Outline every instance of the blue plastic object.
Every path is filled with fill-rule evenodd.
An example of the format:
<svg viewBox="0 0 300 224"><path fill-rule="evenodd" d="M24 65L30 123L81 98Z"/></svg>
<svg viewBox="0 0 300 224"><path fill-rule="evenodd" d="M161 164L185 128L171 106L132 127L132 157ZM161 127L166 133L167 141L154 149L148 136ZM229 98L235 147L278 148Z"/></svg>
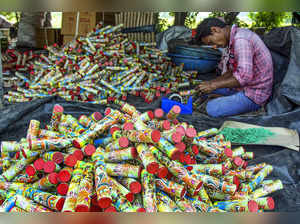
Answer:
<svg viewBox="0 0 300 224"><path fill-rule="evenodd" d="M171 100L167 98L162 98L161 107L165 113L168 113L174 105L177 105L181 107L181 113L179 114L192 114L193 112L193 108L192 101L193 103L192 97L190 97L187 104L183 104L179 102L172 100Z"/></svg>
<svg viewBox="0 0 300 224"><path fill-rule="evenodd" d="M179 45L177 45L172 53L171 51L170 53L175 54L181 55L188 56L196 57L200 59L213 60L220 60L222 55L221 51L210 48L200 47L200 46L196 48L195 47L191 47Z"/></svg>
<svg viewBox="0 0 300 224"><path fill-rule="evenodd" d="M167 55L170 57L171 57L172 61L173 62L177 65L184 63L184 68L182 68L186 71L192 70L195 71L195 70L199 72L200 73L207 73L212 71L216 68L219 61L220 60L208 59L202 59L198 57L188 56L176 54L171 54L171 53Z"/></svg>

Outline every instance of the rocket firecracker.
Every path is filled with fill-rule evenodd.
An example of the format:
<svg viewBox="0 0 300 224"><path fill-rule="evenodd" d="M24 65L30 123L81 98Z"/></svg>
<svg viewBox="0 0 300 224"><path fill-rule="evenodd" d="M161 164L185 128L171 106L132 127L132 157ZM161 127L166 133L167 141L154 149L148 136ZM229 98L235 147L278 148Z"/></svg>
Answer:
<svg viewBox="0 0 300 224"><path fill-rule="evenodd" d="M46 207L52 210L59 211L61 211L62 208L65 200L63 197L54 195L47 192L45 192L28 187L23 190L23 195L26 197L31 199L37 203Z"/></svg>
<svg viewBox="0 0 300 224"><path fill-rule="evenodd" d="M146 210L146 212L156 212L158 211L157 204L155 179L154 175L149 173L145 170L142 170L141 175L141 181L143 185L143 206Z"/></svg>
<svg viewBox="0 0 300 224"><path fill-rule="evenodd" d="M50 123L50 129L54 131L57 131L58 129L59 124L61 119L61 117L64 111L64 108L61 106L57 104L56 104L53 109Z"/></svg>
<svg viewBox="0 0 300 224"><path fill-rule="evenodd" d="M51 212L51 210L39 204L38 204L31 200L19 194L16 195L16 200L15 202L16 206L17 206L22 209L26 211L27 212Z"/></svg>
<svg viewBox="0 0 300 224"><path fill-rule="evenodd" d="M235 201L225 201L215 202L214 205L216 207L229 212L257 212L258 210L258 205L254 200L250 200L246 199L245 200Z"/></svg>
<svg viewBox="0 0 300 224"><path fill-rule="evenodd" d="M181 112L181 108L179 106L175 105L171 108L171 109L166 116L169 120L173 120L176 119Z"/></svg>
<svg viewBox="0 0 300 224"><path fill-rule="evenodd" d="M155 174L157 173L159 168L159 164L157 160L151 152L149 148L146 144L138 144L136 148L140 159L142 160L143 165L146 169L148 173Z"/></svg>
<svg viewBox="0 0 300 224"><path fill-rule="evenodd" d="M58 177L57 173L51 173L43 177L39 180L35 182L32 184L32 188L40 190L45 190L45 191L53 188L56 187L57 183L58 184L57 176Z"/></svg>
<svg viewBox="0 0 300 224"><path fill-rule="evenodd" d="M158 130L146 129L142 131L134 131L136 130L127 131L124 133L126 137L127 137L129 141L137 143L156 143L160 141L161 135L159 131Z"/></svg>
<svg viewBox="0 0 300 224"><path fill-rule="evenodd" d="M106 171L109 176L122 177L127 177L139 179L141 172L141 168L142 167L129 164L122 164L106 163Z"/></svg>
<svg viewBox="0 0 300 224"><path fill-rule="evenodd" d="M199 174L201 173L213 176L221 176L225 174L226 170L225 166L222 164L192 164L194 165L189 165L187 166L192 172L197 174L198 172Z"/></svg>
<svg viewBox="0 0 300 224"><path fill-rule="evenodd" d="M93 190L93 176L91 172L88 172L83 178L80 182L79 187L75 209L76 212L88 212L90 209L91 201L91 197Z"/></svg>
<svg viewBox="0 0 300 224"><path fill-rule="evenodd" d="M202 181L205 186L205 187L218 190L223 192L229 194L233 195L237 190L237 186L234 184L232 184L222 181L219 179L215 177L203 174L197 174L192 172L192 177L193 177Z"/></svg>
<svg viewBox="0 0 300 224"><path fill-rule="evenodd" d="M260 198L254 199L254 200L258 205L259 209L268 210L274 210L275 206L275 203L273 198L271 197L262 197Z"/></svg>
<svg viewBox="0 0 300 224"><path fill-rule="evenodd" d="M70 183L67 194L65 198L65 202L61 211L64 212L75 212L76 208L77 198L78 200L78 195L80 188L80 183L83 178L83 171L79 169L75 169L73 173L73 176Z"/></svg>
<svg viewBox="0 0 300 224"><path fill-rule="evenodd" d="M184 212L197 212L196 208L192 205L191 201L187 199L185 197L183 198L175 198L175 202L180 209Z"/></svg>
<svg viewBox="0 0 300 224"><path fill-rule="evenodd" d="M250 196L251 197L255 199L258 198L263 197L276 191L283 189L283 185L281 181L280 180L276 180L271 183L265 185L259 188L258 188L251 193Z"/></svg>
<svg viewBox="0 0 300 224"><path fill-rule="evenodd" d="M10 181L18 174L29 164L35 160L39 154L40 153L34 152L36 153L32 153L31 157L27 159L24 158L18 161L3 173L2 174L3 177L8 181Z"/></svg>
<svg viewBox="0 0 300 224"><path fill-rule="evenodd" d="M139 183L136 179L132 178L124 177L120 177L116 180L119 180L117 181L123 185L128 189L134 194L139 194L141 192L142 188L140 182Z"/></svg>
<svg viewBox="0 0 300 224"><path fill-rule="evenodd" d="M171 198L166 194L160 191L157 191L156 194L157 199L158 203L157 208L159 212L181 212L181 210Z"/></svg>
<svg viewBox="0 0 300 224"><path fill-rule="evenodd" d="M136 148L132 147L128 147L130 148L127 148L110 152L107 152L104 154L105 162L112 163L116 163L128 160L134 160L138 155Z"/></svg>
<svg viewBox="0 0 300 224"><path fill-rule="evenodd" d="M186 192L185 186L179 184L175 182L171 181L167 179L155 179L156 187L162 191L163 191L167 193L171 196L173 197L182 198L185 196Z"/></svg>

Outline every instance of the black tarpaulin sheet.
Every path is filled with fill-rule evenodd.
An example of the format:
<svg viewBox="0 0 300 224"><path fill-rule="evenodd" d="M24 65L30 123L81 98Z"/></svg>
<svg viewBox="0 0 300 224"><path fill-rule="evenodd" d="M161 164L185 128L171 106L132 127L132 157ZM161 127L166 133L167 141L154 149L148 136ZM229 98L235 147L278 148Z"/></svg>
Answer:
<svg viewBox="0 0 300 224"><path fill-rule="evenodd" d="M56 97L50 97L30 102L15 104L8 107L0 112L0 141L7 140L19 140L26 135L27 128L31 119L35 119L41 121L42 127L49 122L53 106L57 103L61 104L64 108L66 114L71 114L77 118L82 114L90 114L93 112L98 111L103 113L106 106L86 103L68 102ZM246 149L255 153L255 160L251 161L250 164L265 162L274 166L274 170L268 179L281 179L284 185L284 189L278 192L272 194L276 203L276 210L281 212L288 211L292 212L300 211L300 157L299 153L282 147L260 146L247 146ZM233 120L267 126L277 126L297 129L300 133L300 109L292 112L286 113L280 115L260 117L241 117L237 116L228 118L226 120ZM192 115L180 116L179 120L188 122L194 125L198 131L214 127L220 128L225 119L220 119L212 118L202 114L196 113ZM151 104L144 103L141 98L129 97L128 102L136 107L139 111L143 112L148 110L152 110L160 106L160 101L158 100Z"/></svg>

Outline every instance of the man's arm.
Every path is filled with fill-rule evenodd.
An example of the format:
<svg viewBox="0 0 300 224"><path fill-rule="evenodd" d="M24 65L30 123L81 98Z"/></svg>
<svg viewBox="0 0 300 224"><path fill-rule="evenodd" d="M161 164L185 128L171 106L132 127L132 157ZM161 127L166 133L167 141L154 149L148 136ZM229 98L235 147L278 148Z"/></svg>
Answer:
<svg viewBox="0 0 300 224"><path fill-rule="evenodd" d="M201 83L198 87L199 91L204 94L209 93L217 89L222 88L235 88L240 87L240 83L237 80L233 75L231 71L227 71L227 72L215 79L210 81Z"/></svg>
<svg viewBox="0 0 300 224"><path fill-rule="evenodd" d="M213 85L215 89L222 88L235 88L240 87L240 83L237 80L233 75L231 71L227 71L226 73L215 79L210 81L212 85Z"/></svg>

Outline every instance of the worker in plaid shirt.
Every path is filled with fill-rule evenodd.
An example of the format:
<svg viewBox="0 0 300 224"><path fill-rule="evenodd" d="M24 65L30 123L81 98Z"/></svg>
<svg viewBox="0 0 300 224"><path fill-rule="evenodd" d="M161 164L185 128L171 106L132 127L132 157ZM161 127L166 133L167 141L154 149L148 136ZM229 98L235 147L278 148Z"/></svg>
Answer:
<svg viewBox="0 0 300 224"><path fill-rule="evenodd" d="M203 82L198 86L198 90L204 95L214 93L222 96L209 101L206 107L207 112L210 116L217 117L221 117L235 115L249 112L257 110L266 103L272 94L273 74L273 66L271 54L268 49L258 35L247 29L238 28L236 25L231 26L227 26L224 22L219 19L213 18L207 18L197 27L196 40L200 43L207 45L213 45L219 48L225 48L225 52L221 61L222 75L212 81Z"/></svg>

